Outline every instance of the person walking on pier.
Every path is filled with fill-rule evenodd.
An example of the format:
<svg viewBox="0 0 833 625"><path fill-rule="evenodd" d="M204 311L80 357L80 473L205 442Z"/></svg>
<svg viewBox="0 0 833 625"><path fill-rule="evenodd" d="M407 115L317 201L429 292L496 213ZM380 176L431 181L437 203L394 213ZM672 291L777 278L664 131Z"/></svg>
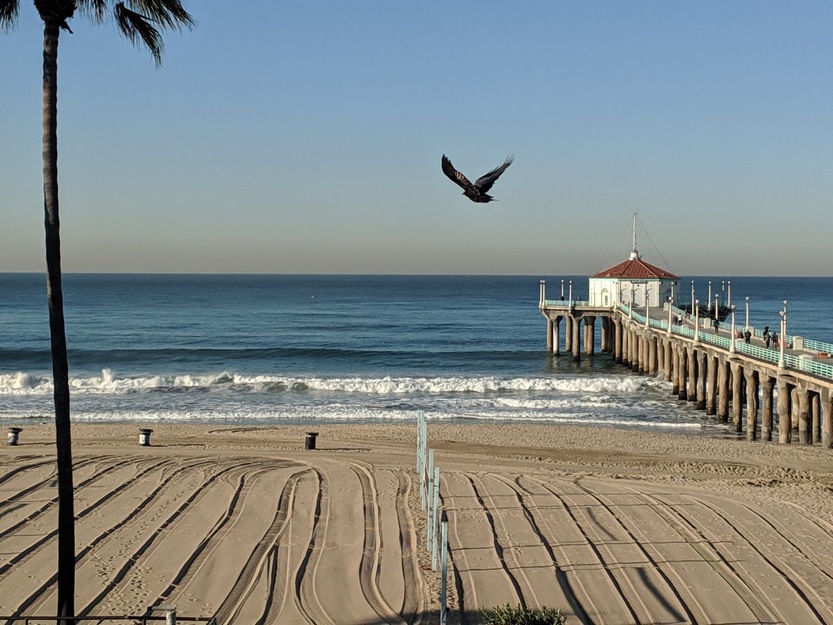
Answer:
<svg viewBox="0 0 833 625"><path fill-rule="evenodd" d="M778 337L777 333L773 332L771 335L771 340L773 349L777 349L778 347Z"/></svg>

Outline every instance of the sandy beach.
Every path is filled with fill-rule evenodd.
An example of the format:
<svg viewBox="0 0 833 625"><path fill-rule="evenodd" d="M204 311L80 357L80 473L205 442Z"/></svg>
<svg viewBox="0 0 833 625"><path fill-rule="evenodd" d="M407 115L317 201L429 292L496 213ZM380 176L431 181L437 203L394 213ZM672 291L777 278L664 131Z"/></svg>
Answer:
<svg viewBox="0 0 833 625"><path fill-rule="evenodd" d="M560 608L572 623L833 623L833 452L819 448L607 429L554 426L485 426L430 423L429 441L441 473L441 496L449 521L449 623L479 623L481 609L507 603ZM303 449L307 427L240 427L224 425L154 425L150 446L140 446L138 425L81 424L73 427L76 495L77 613L90 615L145 614L150 606L175 605L179 617L216 617L218 623L302 623L367 625L438 622L440 579L425 548L426 518L420 506L416 469L416 425L329 425L318 427L317 450ZM4 446L0 460L0 614L54 614L56 499L53 430L49 425L25 426L18 446Z"/></svg>

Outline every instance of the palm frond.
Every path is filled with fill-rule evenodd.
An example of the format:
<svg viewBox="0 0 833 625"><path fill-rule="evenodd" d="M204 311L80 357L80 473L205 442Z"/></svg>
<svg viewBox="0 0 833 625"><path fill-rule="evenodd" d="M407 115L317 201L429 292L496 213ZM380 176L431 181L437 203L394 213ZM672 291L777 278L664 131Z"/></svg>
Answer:
<svg viewBox="0 0 833 625"><path fill-rule="evenodd" d="M80 11L85 15L89 17L96 23L103 23L107 14L107 0L76 0Z"/></svg>
<svg viewBox="0 0 833 625"><path fill-rule="evenodd" d="M164 44L160 32L152 24L150 19L126 7L121 1L114 6L114 13L117 25L121 33L135 45L140 41L146 46L153 56L157 66L161 65L161 61Z"/></svg>
<svg viewBox="0 0 833 625"><path fill-rule="evenodd" d="M145 16L165 28L180 30L183 28L190 28L196 25L196 23L192 16L187 12L179 0L124 0L130 9Z"/></svg>
<svg viewBox="0 0 833 625"><path fill-rule="evenodd" d="M120 0L114 3L112 13L120 32L135 45L142 43L151 53L157 65L160 65L164 46L161 31L167 29L181 30L185 28L191 28L197 24L192 16L186 11L180 0ZM79 10L98 24L104 22L109 12L110 0L76 0ZM20 0L0 0L0 3L15 2Z"/></svg>
<svg viewBox="0 0 833 625"><path fill-rule="evenodd" d="M19 10L19 0L0 0L0 28L10 28L15 23Z"/></svg>

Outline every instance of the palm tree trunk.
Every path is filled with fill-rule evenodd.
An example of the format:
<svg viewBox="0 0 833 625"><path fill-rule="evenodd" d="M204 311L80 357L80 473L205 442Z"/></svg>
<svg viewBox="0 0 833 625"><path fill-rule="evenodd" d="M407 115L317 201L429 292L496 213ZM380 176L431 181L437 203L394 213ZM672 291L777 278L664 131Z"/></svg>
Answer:
<svg viewBox="0 0 833 625"><path fill-rule="evenodd" d="M73 484L67 348L63 309L58 191L57 128L57 60L60 26L53 20L45 20L44 25L43 103L43 167L46 253L47 267L47 290L53 370L58 486L58 529L57 616L75 617L74 597L75 591L75 542Z"/></svg>

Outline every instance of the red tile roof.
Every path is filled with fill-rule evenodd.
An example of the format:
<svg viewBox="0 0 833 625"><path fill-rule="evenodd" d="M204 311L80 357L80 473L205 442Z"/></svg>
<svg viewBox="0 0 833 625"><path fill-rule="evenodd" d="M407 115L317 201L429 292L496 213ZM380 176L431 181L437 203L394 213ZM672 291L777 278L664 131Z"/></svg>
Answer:
<svg viewBox="0 0 833 625"><path fill-rule="evenodd" d="M600 272L590 277L593 278L614 278L637 279L666 279L675 280L680 278L669 272L648 263L640 259L629 259L615 266Z"/></svg>

